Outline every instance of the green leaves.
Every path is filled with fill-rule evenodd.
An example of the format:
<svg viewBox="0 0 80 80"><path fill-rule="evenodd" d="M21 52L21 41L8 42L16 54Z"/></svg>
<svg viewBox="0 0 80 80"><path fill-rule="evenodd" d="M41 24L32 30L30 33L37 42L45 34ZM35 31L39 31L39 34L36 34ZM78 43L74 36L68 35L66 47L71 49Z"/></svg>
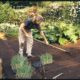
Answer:
<svg viewBox="0 0 80 80"><path fill-rule="evenodd" d="M49 26L45 29L43 29L46 37L48 39L49 43L52 43L50 44L54 43L58 43L62 45L63 45L69 41L76 43L79 36L80 35L79 28L76 27L78 26L73 26L72 22L71 24L70 24L63 21L59 21L59 22L54 24L53 26ZM34 30L33 33L34 38L41 40L42 40L42 38L38 32Z"/></svg>
<svg viewBox="0 0 80 80"><path fill-rule="evenodd" d="M75 44L77 42L78 36L74 35L71 35L70 38L70 40L74 42Z"/></svg>
<svg viewBox="0 0 80 80"><path fill-rule="evenodd" d="M3 22L12 23L20 23L20 21L24 21L27 17L26 14L17 10L12 8L9 3L9 2L4 3L6 4L0 3L0 23L5 23Z"/></svg>
<svg viewBox="0 0 80 80"><path fill-rule="evenodd" d="M57 40L57 36L54 34L46 34L46 38L47 37L49 42L51 43L55 43Z"/></svg>
<svg viewBox="0 0 80 80"><path fill-rule="evenodd" d="M59 41L60 45L62 45L66 44L68 40L64 38L61 38L60 36Z"/></svg>
<svg viewBox="0 0 80 80"><path fill-rule="evenodd" d="M64 35L68 38L69 38L69 40L73 41L71 42L76 42L78 38L78 35L76 35L76 27L75 29L76 26L71 25L73 24L68 24L68 25L67 29L63 31Z"/></svg>
<svg viewBox="0 0 80 80"><path fill-rule="evenodd" d="M42 40L42 37L37 30L32 29L33 35L33 37L39 40Z"/></svg>
<svg viewBox="0 0 80 80"><path fill-rule="evenodd" d="M5 36L13 37L17 37L18 33L18 27L19 29L18 25L11 24L7 23L1 23L0 26L0 31L5 33L7 35Z"/></svg>
<svg viewBox="0 0 80 80"><path fill-rule="evenodd" d="M14 19L15 17L14 10L12 8L9 4L8 2L4 4L0 3L0 8L1 6L0 11L0 23L7 22L11 21L13 17Z"/></svg>

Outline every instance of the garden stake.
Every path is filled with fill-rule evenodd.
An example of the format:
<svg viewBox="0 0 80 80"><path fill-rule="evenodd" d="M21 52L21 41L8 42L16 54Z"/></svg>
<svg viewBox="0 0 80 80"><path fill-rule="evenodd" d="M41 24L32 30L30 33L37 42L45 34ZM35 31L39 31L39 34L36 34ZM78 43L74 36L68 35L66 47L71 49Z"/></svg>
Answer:
<svg viewBox="0 0 80 80"><path fill-rule="evenodd" d="M42 79L46 79L45 74L45 70L44 65L42 65L41 70Z"/></svg>
<svg viewBox="0 0 80 80"><path fill-rule="evenodd" d="M3 75L2 68L3 70L2 63L2 59L0 57L0 79L2 79Z"/></svg>
<svg viewBox="0 0 80 80"><path fill-rule="evenodd" d="M52 78L53 79L55 79L62 75L64 73L61 73L57 75Z"/></svg>
<svg viewBox="0 0 80 80"><path fill-rule="evenodd" d="M44 78L45 80L45 72L44 65L42 65L42 63L39 57L34 57L36 58L29 58L29 62L30 61L32 65L35 69L37 71L41 74L43 80Z"/></svg>

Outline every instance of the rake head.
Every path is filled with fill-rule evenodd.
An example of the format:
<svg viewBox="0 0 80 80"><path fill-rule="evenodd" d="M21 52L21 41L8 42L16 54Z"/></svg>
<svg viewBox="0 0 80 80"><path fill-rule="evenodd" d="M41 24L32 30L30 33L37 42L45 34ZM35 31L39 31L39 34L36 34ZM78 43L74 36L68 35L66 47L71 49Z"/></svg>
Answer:
<svg viewBox="0 0 80 80"><path fill-rule="evenodd" d="M71 55L73 54L69 51L65 51L66 54Z"/></svg>

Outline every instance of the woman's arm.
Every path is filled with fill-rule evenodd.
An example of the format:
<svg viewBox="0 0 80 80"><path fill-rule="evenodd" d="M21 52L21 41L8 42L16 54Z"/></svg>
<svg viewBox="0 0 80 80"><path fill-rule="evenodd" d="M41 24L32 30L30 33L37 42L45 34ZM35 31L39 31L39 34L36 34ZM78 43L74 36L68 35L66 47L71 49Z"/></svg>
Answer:
<svg viewBox="0 0 80 80"><path fill-rule="evenodd" d="M30 37L29 36L25 29L24 28L25 24L23 22L20 26L21 29L24 33L26 37Z"/></svg>
<svg viewBox="0 0 80 80"><path fill-rule="evenodd" d="M40 31L40 35L43 37L46 44L49 44L45 36L43 31Z"/></svg>

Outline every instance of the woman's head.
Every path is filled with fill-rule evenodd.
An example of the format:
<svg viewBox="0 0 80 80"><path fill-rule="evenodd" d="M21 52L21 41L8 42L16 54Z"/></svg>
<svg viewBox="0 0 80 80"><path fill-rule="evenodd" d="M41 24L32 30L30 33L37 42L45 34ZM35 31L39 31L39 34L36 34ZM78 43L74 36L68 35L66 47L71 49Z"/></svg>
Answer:
<svg viewBox="0 0 80 80"><path fill-rule="evenodd" d="M37 12L37 7L36 6L32 6L29 10L31 12Z"/></svg>
<svg viewBox="0 0 80 80"><path fill-rule="evenodd" d="M37 7L35 6L31 6L33 7L30 7L27 13L28 13L28 16L30 16L34 17L37 13Z"/></svg>
<svg viewBox="0 0 80 80"><path fill-rule="evenodd" d="M41 15L37 15L35 20L37 24L38 23L39 24L44 21L43 17Z"/></svg>

